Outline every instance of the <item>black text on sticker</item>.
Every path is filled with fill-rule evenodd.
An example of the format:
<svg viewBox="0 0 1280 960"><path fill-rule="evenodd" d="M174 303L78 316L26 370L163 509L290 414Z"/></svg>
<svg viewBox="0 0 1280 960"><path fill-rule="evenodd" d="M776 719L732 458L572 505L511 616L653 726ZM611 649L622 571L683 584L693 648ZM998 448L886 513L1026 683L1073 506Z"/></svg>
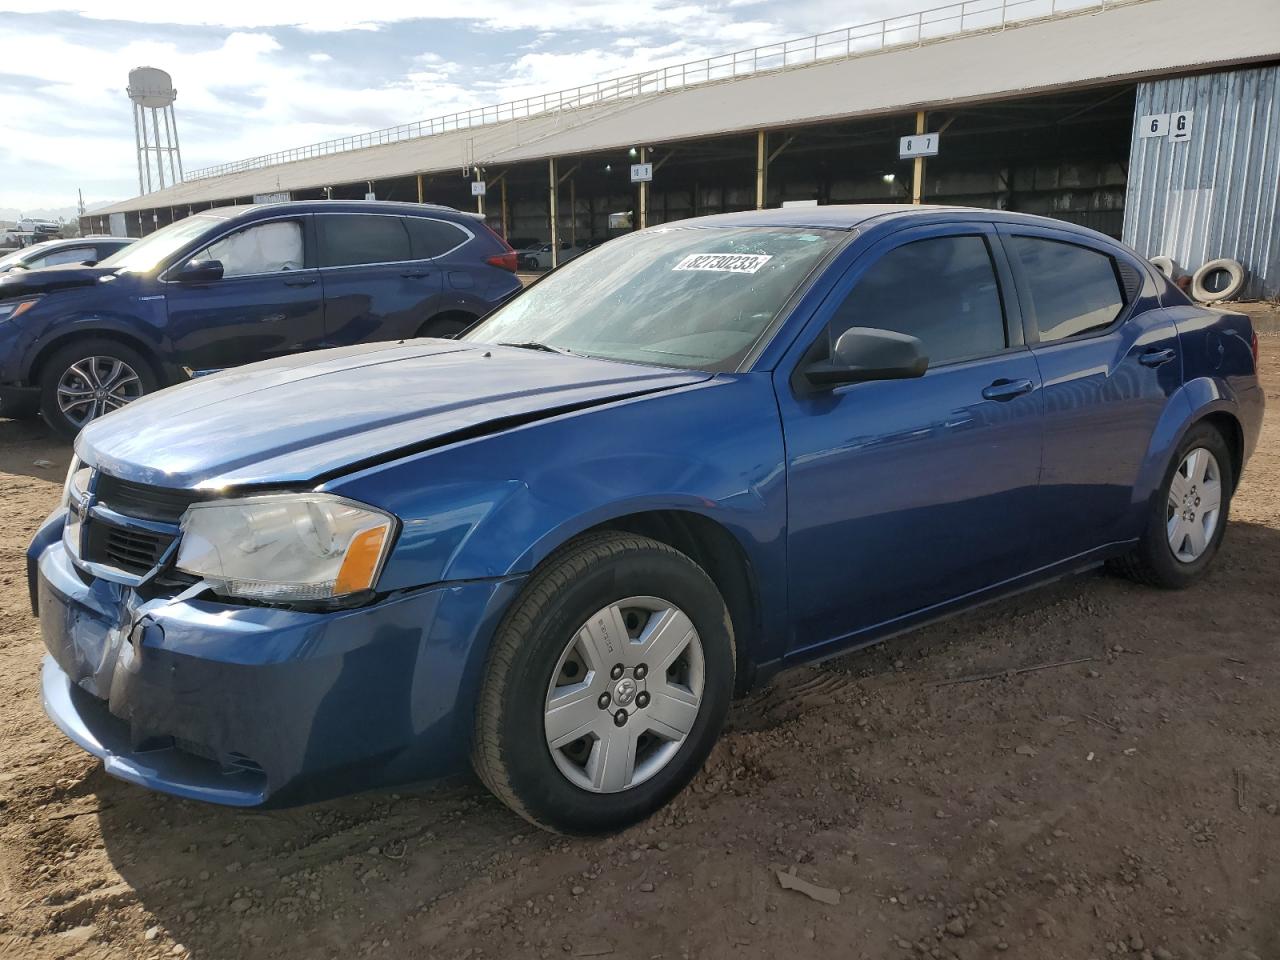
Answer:
<svg viewBox="0 0 1280 960"><path fill-rule="evenodd" d="M702 253L688 255L673 268L674 271L711 271L752 274L756 272L771 259L771 255L753 254L733 254Z"/></svg>

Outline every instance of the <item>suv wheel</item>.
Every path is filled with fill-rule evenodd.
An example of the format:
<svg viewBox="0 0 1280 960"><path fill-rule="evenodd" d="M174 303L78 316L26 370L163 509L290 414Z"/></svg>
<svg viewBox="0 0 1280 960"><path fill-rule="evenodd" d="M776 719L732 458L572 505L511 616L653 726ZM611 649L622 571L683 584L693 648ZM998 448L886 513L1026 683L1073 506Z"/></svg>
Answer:
<svg viewBox="0 0 1280 960"><path fill-rule="evenodd" d="M51 428L62 437L72 438L89 422L157 389L160 384L150 365L140 353L124 344L104 339L93 339L71 344L58 350L44 365L40 380L41 398L41 414Z"/></svg>
<svg viewBox="0 0 1280 960"><path fill-rule="evenodd" d="M734 684L734 642L727 610L713 582L691 559L669 546L638 535L615 532L586 537L555 554L532 577L499 628L491 649L479 697L473 763L484 783L513 810L540 827L573 835L610 832L645 818L670 800L695 776L718 737L727 714Z"/></svg>

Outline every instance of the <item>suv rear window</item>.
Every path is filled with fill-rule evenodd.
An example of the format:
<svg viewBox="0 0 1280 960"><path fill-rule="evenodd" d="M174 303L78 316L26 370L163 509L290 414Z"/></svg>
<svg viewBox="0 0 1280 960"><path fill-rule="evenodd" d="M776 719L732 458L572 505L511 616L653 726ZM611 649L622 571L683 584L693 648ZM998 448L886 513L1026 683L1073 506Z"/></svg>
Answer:
<svg viewBox="0 0 1280 960"><path fill-rule="evenodd" d="M397 262L413 259L409 237L402 217L387 215L346 214L318 214L316 218L318 237L320 266L324 267Z"/></svg>
<svg viewBox="0 0 1280 960"><path fill-rule="evenodd" d="M1113 258L1099 251L1059 240L1014 235L1006 240L1009 250L1018 261L1032 301L1032 307L1041 342L1051 342L1106 328L1119 316L1125 301Z"/></svg>

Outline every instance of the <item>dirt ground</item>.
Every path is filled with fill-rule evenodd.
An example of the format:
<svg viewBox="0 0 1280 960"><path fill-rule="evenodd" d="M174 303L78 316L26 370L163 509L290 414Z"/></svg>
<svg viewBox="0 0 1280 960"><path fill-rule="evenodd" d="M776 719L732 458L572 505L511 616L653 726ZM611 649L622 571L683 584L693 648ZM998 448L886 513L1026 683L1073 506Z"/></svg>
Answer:
<svg viewBox="0 0 1280 960"><path fill-rule="evenodd" d="M1154 592L1099 573L1066 580L823 666L792 671L735 708L731 727L693 787L652 821L605 840L567 840L540 833L506 811L472 780L371 794L283 812L240 812L171 799L112 780L45 720L37 699L40 636L28 608L22 550L58 494L70 452L32 424L0 421L0 607L0 958L504 957L725 958L1148 958L1264 960L1280 957L1280 580L1280 310L1262 305L1259 315L1269 407L1261 448L1245 473L1222 554L1206 581L1185 593ZM937 681L1085 658L1087 662L941 687ZM831 890L827 904L780 885L778 870Z"/></svg>

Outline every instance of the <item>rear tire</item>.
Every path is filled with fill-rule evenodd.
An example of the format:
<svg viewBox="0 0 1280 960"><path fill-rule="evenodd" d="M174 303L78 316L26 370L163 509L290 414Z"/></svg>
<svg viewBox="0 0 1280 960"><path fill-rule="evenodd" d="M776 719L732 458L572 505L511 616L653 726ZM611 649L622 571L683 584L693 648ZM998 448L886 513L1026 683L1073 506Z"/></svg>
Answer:
<svg viewBox="0 0 1280 960"><path fill-rule="evenodd" d="M538 826L555 832L584 835L617 831L652 814L685 787L701 767L722 729L734 689L735 649L727 608L713 582L690 558L665 544L637 535L609 531L573 542L547 560L533 575L499 627L490 650L478 702L472 764L487 787L516 813ZM625 757L616 779L609 761Z"/></svg>
<svg viewBox="0 0 1280 960"><path fill-rule="evenodd" d="M1134 550L1111 563L1117 571L1140 583L1167 589L1185 589L1201 577L1217 553L1225 533L1235 481L1230 450L1220 432L1209 424L1198 424L1190 430L1179 445L1152 500L1144 533ZM1216 517L1207 513L1216 491ZM1192 453L1206 453L1212 460L1198 457L1188 466ZM1210 518L1212 530L1204 533ZM1202 542L1193 535L1198 529Z"/></svg>
<svg viewBox="0 0 1280 960"><path fill-rule="evenodd" d="M87 423L159 388L160 382L149 361L135 349L119 342L103 338L90 338L72 343L58 350L44 363L40 379L40 413L52 430L66 439L73 439Z"/></svg>

